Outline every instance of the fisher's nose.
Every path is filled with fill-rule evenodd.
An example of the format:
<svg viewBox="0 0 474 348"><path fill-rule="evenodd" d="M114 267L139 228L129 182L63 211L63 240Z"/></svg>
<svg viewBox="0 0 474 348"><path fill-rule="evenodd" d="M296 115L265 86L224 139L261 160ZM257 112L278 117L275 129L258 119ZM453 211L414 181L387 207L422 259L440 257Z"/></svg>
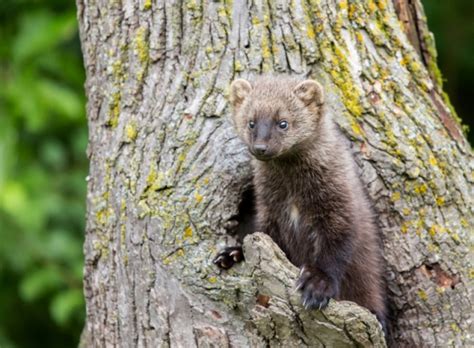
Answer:
<svg viewBox="0 0 474 348"><path fill-rule="evenodd" d="M265 155L266 152L268 148L268 146L264 144L255 144L253 147L253 148L255 155L259 155L260 156Z"/></svg>

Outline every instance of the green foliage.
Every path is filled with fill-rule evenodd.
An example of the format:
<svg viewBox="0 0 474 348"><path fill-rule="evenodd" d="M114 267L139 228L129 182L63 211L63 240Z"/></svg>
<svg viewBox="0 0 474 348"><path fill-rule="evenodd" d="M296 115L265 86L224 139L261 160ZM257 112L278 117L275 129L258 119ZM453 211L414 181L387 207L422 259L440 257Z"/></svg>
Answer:
<svg viewBox="0 0 474 348"><path fill-rule="evenodd" d="M0 237L0 343L0 347L60 347L77 345L84 318L84 302L82 292L82 249L85 213L85 200L87 165L85 151L87 143L87 132L85 115L84 74L78 37L75 8L73 1L66 4L60 1L3 1L1 5L0 58L1 65L0 76L2 83L0 90Z"/></svg>
<svg viewBox="0 0 474 348"><path fill-rule="evenodd" d="M439 58L438 62L445 81L443 87L447 93L456 111L465 125L469 126L470 130L468 136L471 144L474 145L474 116L472 112L472 105L474 98L474 1L470 0L457 0L453 1L433 0L424 0L423 3L426 13L430 30L434 33Z"/></svg>

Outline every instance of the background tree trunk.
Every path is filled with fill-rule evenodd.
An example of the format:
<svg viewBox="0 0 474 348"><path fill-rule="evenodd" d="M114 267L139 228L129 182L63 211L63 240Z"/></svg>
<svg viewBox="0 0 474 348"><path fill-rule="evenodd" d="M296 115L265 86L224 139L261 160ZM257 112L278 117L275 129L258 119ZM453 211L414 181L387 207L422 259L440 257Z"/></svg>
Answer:
<svg viewBox="0 0 474 348"><path fill-rule="evenodd" d="M297 0L293 1L232 1L78 0L78 14L87 75L90 173L88 180L88 207L85 252L85 292L88 316L82 342L85 346L266 346L383 346L379 325L371 314L352 303L332 302L324 312L303 310L292 290L297 271L270 239L258 233L245 240L246 262L227 272L221 272L210 262L219 248L231 242L223 228L225 221L238 214L238 205L251 180L248 154L228 122L227 92L230 81L239 75L274 71L316 78L325 86L330 111L352 144L353 152L373 200L383 234L394 338L397 346L459 346L472 344L468 319L472 316L471 281L474 269L469 264L469 237L472 232L474 167L472 155L442 89L433 41L418 0L370 1Z"/></svg>

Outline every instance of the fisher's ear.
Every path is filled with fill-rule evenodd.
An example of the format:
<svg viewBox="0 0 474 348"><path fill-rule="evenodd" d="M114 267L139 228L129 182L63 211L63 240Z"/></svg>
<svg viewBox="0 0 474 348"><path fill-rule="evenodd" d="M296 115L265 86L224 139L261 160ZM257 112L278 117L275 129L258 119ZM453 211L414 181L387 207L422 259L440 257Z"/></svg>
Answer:
<svg viewBox="0 0 474 348"><path fill-rule="evenodd" d="M252 86L251 85L247 80L242 79L238 79L234 81L233 81L230 87L230 101L234 109L238 108L243 102L248 95L249 95L252 90Z"/></svg>
<svg viewBox="0 0 474 348"><path fill-rule="evenodd" d="M324 94L322 86L314 80L305 80L297 85L294 89L293 92L300 100L304 102L305 105L310 105L308 104L314 103L318 106L324 104Z"/></svg>

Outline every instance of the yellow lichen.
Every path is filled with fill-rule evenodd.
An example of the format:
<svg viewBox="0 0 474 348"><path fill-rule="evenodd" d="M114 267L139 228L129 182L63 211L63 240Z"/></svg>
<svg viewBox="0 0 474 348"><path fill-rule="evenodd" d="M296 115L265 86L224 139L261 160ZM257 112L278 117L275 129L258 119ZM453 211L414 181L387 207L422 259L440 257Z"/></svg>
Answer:
<svg viewBox="0 0 474 348"><path fill-rule="evenodd" d="M406 234L408 231L410 223L407 221L405 221L401 226L401 232L404 234Z"/></svg>
<svg viewBox="0 0 474 348"><path fill-rule="evenodd" d="M351 126L353 133L359 136L363 135L363 131L359 124L355 120L351 120Z"/></svg>
<svg viewBox="0 0 474 348"><path fill-rule="evenodd" d="M146 64L144 63L148 63L149 57L149 52L148 45L146 41L147 31L147 29L143 27L139 27L136 32L134 41L135 47L135 52L138 57L140 62Z"/></svg>
<svg viewBox="0 0 474 348"><path fill-rule="evenodd" d="M194 11L198 9L198 5L196 1L194 0L189 0L191 1L187 1L186 4L187 9L191 11Z"/></svg>
<svg viewBox="0 0 474 348"><path fill-rule="evenodd" d="M429 234L433 237L439 232L439 226L437 225L432 225L429 230Z"/></svg>
<svg viewBox="0 0 474 348"><path fill-rule="evenodd" d="M116 128L118 124L119 114L120 116L120 111L121 93L119 92L114 92L112 95L112 99L109 107L110 109L110 116L106 124L113 128Z"/></svg>
<svg viewBox="0 0 474 348"><path fill-rule="evenodd" d="M368 4L369 10L371 14L375 13L375 12L377 9L377 7L373 0L370 0Z"/></svg>
<svg viewBox="0 0 474 348"><path fill-rule="evenodd" d="M307 33L306 31L308 38L313 39L317 36L316 35L315 33L312 25L308 25L307 28Z"/></svg>
<svg viewBox="0 0 474 348"><path fill-rule="evenodd" d="M193 230L191 226L189 226L185 229L184 233L184 237L185 239L190 238L193 236Z"/></svg>
<svg viewBox="0 0 474 348"><path fill-rule="evenodd" d="M203 196L201 194L197 193L196 192L195 197L196 201L199 203L203 200Z"/></svg>
<svg viewBox="0 0 474 348"><path fill-rule="evenodd" d="M185 153L181 153L178 157L177 160L180 162L184 162L186 158L186 154Z"/></svg>
<svg viewBox="0 0 474 348"><path fill-rule="evenodd" d="M239 72L243 71L244 69L241 63L239 62L241 61L236 60L234 63L234 71Z"/></svg>
<svg viewBox="0 0 474 348"><path fill-rule="evenodd" d="M153 165L146 179L148 186L150 186L156 182L157 178L157 172Z"/></svg>
<svg viewBox="0 0 474 348"><path fill-rule="evenodd" d="M422 217L420 217L417 221L416 219L415 225L416 229L416 233L417 235L421 235L421 234L424 230L425 223L425 219Z"/></svg>
<svg viewBox="0 0 474 348"><path fill-rule="evenodd" d="M385 1L383 0L378 0L377 3L379 9L382 10L382 11L386 9L387 5Z"/></svg>
<svg viewBox="0 0 474 348"><path fill-rule="evenodd" d="M457 233L453 233L452 232L451 237L456 243L460 243L461 239L460 237Z"/></svg>
<svg viewBox="0 0 474 348"><path fill-rule="evenodd" d="M217 278L214 276L210 277L209 276L208 281L213 284L217 282Z"/></svg>
<svg viewBox="0 0 474 348"><path fill-rule="evenodd" d="M122 62L119 58L112 63L112 73L115 79L115 80L119 81L123 79L124 75L123 66Z"/></svg>
<svg viewBox="0 0 474 348"><path fill-rule="evenodd" d="M436 199L436 204L439 206L443 206L445 202L444 197L438 196Z"/></svg>
<svg viewBox="0 0 474 348"><path fill-rule="evenodd" d="M424 182L423 184L417 185L416 185L414 189L415 193L420 194L425 194L427 191L428 187Z"/></svg>
<svg viewBox="0 0 474 348"><path fill-rule="evenodd" d="M401 199L401 195L400 192L394 192L391 197L391 201L394 202L398 201Z"/></svg>
<svg viewBox="0 0 474 348"><path fill-rule="evenodd" d="M131 123L130 123L126 125L125 130L127 141L131 142L135 141L135 140L137 136L137 132L135 124Z"/></svg>
<svg viewBox="0 0 474 348"><path fill-rule="evenodd" d="M452 329L455 333L460 333L462 331L456 323L453 323L450 325Z"/></svg>
<svg viewBox="0 0 474 348"><path fill-rule="evenodd" d="M144 3L143 8L144 10L148 10L151 9L152 5L152 1L150 0L145 0Z"/></svg>
<svg viewBox="0 0 474 348"><path fill-rule="evenodd" d="M422 289L419 289L418 291L418 295L420 299L424 301L428 300L428 296L426 292Z"/></svg>

